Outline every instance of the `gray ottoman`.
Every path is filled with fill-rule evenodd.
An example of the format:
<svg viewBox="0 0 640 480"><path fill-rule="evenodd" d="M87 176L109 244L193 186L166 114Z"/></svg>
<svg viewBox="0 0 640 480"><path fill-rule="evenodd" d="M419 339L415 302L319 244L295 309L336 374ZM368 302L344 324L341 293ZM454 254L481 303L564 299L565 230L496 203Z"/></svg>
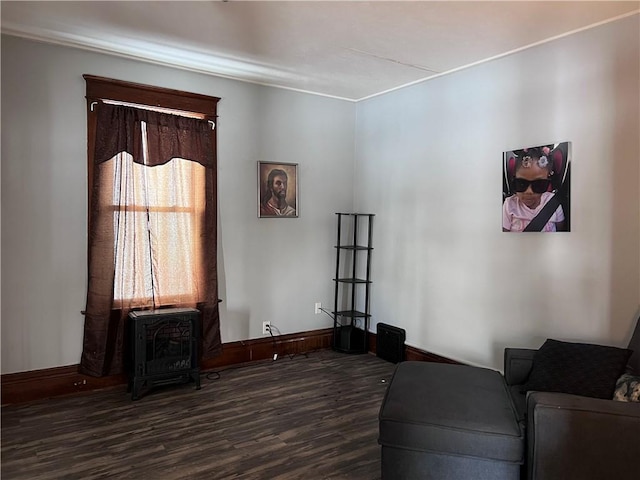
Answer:
<svg viewBox="0 0 640 480"><path fill-rule="evenodd" d="M470 366L411 361L398 364L383 400L379 415L379 442L382 447L382 480L430 479L437 480L470 479L477 480L520 479L520 467L524 461L524 432L521 428L503 377L498 371Z"/></svg>

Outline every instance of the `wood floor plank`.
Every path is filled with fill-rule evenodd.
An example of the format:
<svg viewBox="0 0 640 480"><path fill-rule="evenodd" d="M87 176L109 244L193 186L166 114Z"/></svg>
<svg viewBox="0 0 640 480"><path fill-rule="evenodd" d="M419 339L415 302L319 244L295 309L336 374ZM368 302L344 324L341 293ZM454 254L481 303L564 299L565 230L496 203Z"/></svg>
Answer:
<svg viewBox="0 0 640 480"><path fill-rule="evenodd" d="M202 390L195 390L193 384L158 387L134 402L123 386L83 395L4 407L2 413L1 475L3 479L19 480L100 479L199 480L376 480L380 478L380 448L377 442L379 408L395 365L371 355L348 355L321 349L306 356L282 357L276 361L229 369L201 376Z"/></svg>

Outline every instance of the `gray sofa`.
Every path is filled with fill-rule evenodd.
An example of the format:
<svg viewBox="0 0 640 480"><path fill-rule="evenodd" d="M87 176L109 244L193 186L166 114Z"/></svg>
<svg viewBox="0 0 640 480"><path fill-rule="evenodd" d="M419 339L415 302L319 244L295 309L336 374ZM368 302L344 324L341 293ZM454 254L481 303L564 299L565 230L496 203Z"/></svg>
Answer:
<svg viewBox="0 0 640 480"><path fill-rule="evenodd" d="M497 371L464 365L450 365L425 362L405 362L398 364L382 403L379 415L379 442L381 446L381 471L383 480L524 480L600 480L637 478L640 470L640 403L614 401L614 400L530 389L536 349L506 348L504 356L504 376ZM628 362L627 371L640 376L640 320L628 348L634 351ZM596 354L590 361L595 371L606 369ZM541 363L539 355L536 361L538 374ZM617 363L624 369L624 360Z"/></svg>
<svg viewBox="0 0 640 480"><path fill-rule="evenodd" d="M526 478L530 480L556 480L561 479L600 480L634 478L640 477L640 403L632 403L553 392L522 392L522 388L533 366L533 358L537 350L506 348L504 358L505 380L509 388L519 420L526 433L526 457L525 462ZM640 375L640 345L629 345L635 352L629 364ZM640 328L636 327L636 340L640 341Z"/></svg>

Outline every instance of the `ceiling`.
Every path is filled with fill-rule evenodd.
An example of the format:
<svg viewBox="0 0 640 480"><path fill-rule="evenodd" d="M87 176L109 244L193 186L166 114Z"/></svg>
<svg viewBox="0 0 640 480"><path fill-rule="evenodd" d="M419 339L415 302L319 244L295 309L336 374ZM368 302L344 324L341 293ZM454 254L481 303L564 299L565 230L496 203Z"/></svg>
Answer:
<svg viewBox="0 0 640 480"><path fill-rule="evenodd" d="M225 77L353 100L359 100L431 77L450 72L639 11L640 1L569 1L561 2L539 1L441 1L230 1L123 1L46 2L2 1L0 13L3 33L137 59Z"/></svg>

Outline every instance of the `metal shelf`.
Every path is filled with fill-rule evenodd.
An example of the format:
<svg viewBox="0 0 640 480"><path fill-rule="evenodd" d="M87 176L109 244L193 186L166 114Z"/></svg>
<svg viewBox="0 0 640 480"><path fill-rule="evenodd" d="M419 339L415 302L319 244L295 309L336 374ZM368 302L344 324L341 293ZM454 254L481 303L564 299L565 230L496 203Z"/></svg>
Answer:
<svg viewBox="0 0 640 480"><path fill-rule="evenodd" d="M346 213L335 213L338 217L337 227L336 260L335 291L334 309L332 313L334 321L332 346L334 350L346 353L366 353L369 348L369 321L371 316L369 312L370 274L370 269L372 245L372 227L374 214ZM359 219L367 223L362 224Z"/></svg>

